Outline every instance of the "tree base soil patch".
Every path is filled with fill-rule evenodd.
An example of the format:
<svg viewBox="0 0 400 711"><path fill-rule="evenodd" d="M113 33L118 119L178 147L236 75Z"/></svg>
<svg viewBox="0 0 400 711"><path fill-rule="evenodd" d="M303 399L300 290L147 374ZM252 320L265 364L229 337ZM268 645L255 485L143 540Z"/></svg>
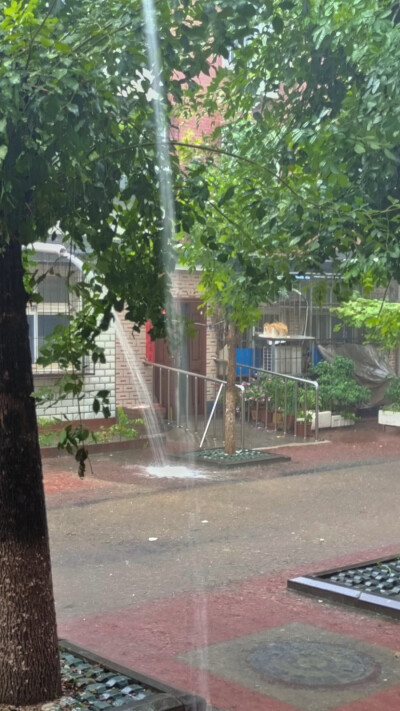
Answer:
<svg viewBox="0 0 400 711"><path fill-rule="evenodd" d="M229 468L237 466L241 466L267 464L285 461L290 461L290 457L280 454L250 449L238 450L234 455L226 455L223 448L210 449L180 452L169 456L173 460L189 460L197 465L212 466L218 468Z"/></svg>
<svg viewBox="0 0 400 711"><path fill-rule="evenodd" d="M369 609L374 612L378 612L400 620L400 555L392 556L311 574L290 579L287 584L289 589L308 594L337 601L357 607Z"/></svg>

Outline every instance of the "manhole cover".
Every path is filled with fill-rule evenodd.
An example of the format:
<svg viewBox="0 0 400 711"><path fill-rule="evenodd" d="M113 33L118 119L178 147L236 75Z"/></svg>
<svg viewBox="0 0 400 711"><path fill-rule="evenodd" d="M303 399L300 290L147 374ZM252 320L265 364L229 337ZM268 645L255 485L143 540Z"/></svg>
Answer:
<svg viewBox="0 0 400 711"><path fill-rule="evenodd" d="M324 687L341 687L370 680L378 674L380 670L379 665L367 655L342 646L316 642L300 642L265 643L252 652L248 660L254 670L270 679L292 686L317 688Z"/></svg>

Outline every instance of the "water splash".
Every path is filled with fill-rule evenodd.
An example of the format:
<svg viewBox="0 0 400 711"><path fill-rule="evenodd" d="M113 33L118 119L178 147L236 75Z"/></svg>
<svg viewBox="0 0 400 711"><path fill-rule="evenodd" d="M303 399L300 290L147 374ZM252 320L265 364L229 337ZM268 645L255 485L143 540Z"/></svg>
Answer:
<svg viewBox="0 0 400 711"><path fill-rule="evenodd" d="M198 471L184 466L168 465L163 466L146 466L146 472L151 476L162 478L187 479L202 479L209 478L207 474Z"/></svg>

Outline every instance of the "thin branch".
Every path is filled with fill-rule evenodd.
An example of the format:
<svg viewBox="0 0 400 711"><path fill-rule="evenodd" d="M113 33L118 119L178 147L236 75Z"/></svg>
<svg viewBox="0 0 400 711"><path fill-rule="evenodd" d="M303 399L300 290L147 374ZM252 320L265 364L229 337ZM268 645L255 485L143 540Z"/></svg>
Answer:
<svg viewBox="0 0 400 711"><path fill-rule="evenodd" d="M385 291L383 296L381 302L380 308L378 313L378 317L380 317L381 314L384 306L385 304L386 299L390 284L390 281L389 281L385 289Z"/></svg>
<svg viewBox="0 0 400 711"><path fill-rule="evenodd" d="M39 34L46 23L52 12L57 3L57 0L53 0L48 9L42 21L35 32L33 34L31 40L29 44L28 53L26 64L26 70L28 69L32 53L33 45L36 38Z"/></svg>
<svg viewBox="0 0 400 711"><path fill-rule="evenodd" d="M273 170L264 165L261 165L256 161L226 149L220 148L214 148L211 146L203 144L195 144L187 143L171 140L170 143L171 145L195 149L220 155L224 155L231 158L241 161L258 169L266 172L283 185L299 199L304 200L300 194L293 188L287 180L283 178ZM312 205L319 208L320 206L316 203L309 201Z"/></svg>

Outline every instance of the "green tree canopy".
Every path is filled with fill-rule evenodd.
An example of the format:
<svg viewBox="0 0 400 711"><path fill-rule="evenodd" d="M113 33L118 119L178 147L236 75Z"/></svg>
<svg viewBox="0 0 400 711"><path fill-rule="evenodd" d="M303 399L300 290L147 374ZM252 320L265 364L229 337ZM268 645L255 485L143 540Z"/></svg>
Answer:
<svg viewBox="0 0 400 711"><path fill-rule="evenodd" d="M338 0L309 0L299 3L281 0L268 7L254 3L249 35L234 48L229 65L218 68L206 101L206 110L221 113L224 127L217 129L224 146L243 161L233 160L225 173L226 183L233 174L240 183L250 173L259 180L258 213L264 221L263 228L273 242L285 233L303 258L293 268L312 267L318 270L326 258L334 260L350 281L359 279L361 274L373 274L374 281L385 282L389 276L399 278L398 222L399 218L399 90L400 34L398 24L399 8L397 0L370 0L348 3Z"/></svg>

